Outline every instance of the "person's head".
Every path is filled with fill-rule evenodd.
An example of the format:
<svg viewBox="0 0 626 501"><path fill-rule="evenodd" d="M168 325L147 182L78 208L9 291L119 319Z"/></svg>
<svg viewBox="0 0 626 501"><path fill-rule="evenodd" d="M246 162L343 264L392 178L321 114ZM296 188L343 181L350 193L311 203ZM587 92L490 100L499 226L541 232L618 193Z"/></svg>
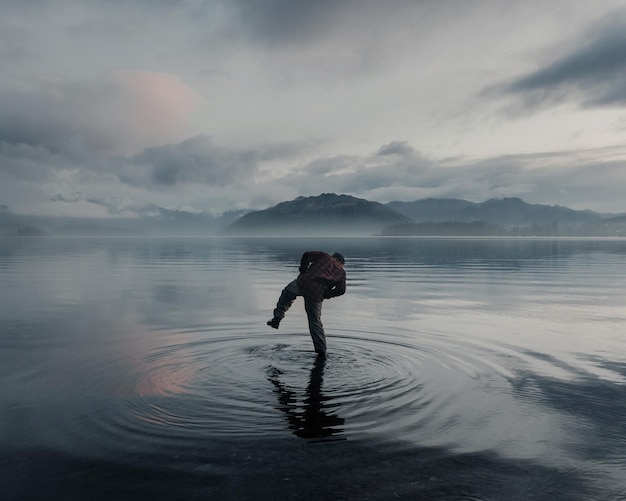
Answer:
<svg viewBox="0 0 626 501"><path fill-rule="evenodd" d="M345 262L345 260L342 254L338 253L335 253L331 256L333 257L337 260L343 265Z"/></svg>

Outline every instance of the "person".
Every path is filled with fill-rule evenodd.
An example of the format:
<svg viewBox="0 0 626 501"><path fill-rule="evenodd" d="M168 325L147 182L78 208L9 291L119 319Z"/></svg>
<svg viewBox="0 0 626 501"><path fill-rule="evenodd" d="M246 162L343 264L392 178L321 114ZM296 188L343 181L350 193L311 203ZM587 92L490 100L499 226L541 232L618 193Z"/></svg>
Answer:
<svg viewBox="0 0 626 501"><path fill-rule="evenodd" d="M266 323L277 330L286 312L298 296L303 296L308 320L309 330L316 353L323 356L326 352L326 340L321 318L322 304L323 300L343 295L346 290L346 274L344 269L345 259L341 254L337 253L331 255L322 251L307 251L302 254L299 270L300 274L295 280L291 282L283 289L273 313L273 318Z"/></svg>

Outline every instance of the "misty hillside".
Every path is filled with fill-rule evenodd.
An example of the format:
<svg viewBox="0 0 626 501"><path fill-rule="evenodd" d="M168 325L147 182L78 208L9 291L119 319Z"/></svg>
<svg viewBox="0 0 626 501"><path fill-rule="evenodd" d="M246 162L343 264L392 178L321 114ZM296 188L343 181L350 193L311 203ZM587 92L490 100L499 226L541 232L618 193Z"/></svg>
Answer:
<svg viewBox="0 0 626 501"><path fill-rule="evenodd" d="M504 198L502 199L491 199L481 203L477 203L455 199L428 199L411 202L392 201L386 205L418 223L463 222L482 222L504 226L515 226L550 225L554 224L565 225L578 225L591 223L602 219L601 215L587 211L579 211L559 206L535 204L529 204L518 198Z"/></svg>
<svg viewBox="0 0 626 501"><path fill-rule="evenodd" d="M315 197L299 197L291 201L284 202L264 210L248 213L226 228L224 233L230 235L320 235L367 235L379 232L388 225L410 222L409 218L380 203L345 195L326 193Z"/></svg>
<svg viewBox="0 0 626 501"><path fill-rule="evenodd" d="M517 235L616 236L626 235L626 215L600 214L588 211L580 211L558 206L529 204L518 198L493 199L478 203L455 199L428 199L411 202L396 201L384 204L350 196L327 193L318 196L297 198L260 211L238 210L215 216L206 211L194 212L178 209L167 209L151 204L140 208L133 217L106 217L96 218L37 216L18 215L11 212L7 206L0 205L0 236L31 236L50 235L73 236L202 236L221 234L230 235L437 235Z"/></svg>
<svg viewBox="0 0 626 501"><path fill-rule="evenodd" d="M3 205L0 208L0 236L39 236L44 235L47 233L27 216L22 216L12 213L7 206Z"/></svg>
<svg viewBox="0 0 626 501"><path fill-rule="evenodd" d="M0 236L131 236L199 236L214 235L246 211L232 211L217 218L208 212L192 212L176 209L167 209L151 205L150 210L132 217L81 217L35 216L14 214L5 206L0 206Z"/></svg>

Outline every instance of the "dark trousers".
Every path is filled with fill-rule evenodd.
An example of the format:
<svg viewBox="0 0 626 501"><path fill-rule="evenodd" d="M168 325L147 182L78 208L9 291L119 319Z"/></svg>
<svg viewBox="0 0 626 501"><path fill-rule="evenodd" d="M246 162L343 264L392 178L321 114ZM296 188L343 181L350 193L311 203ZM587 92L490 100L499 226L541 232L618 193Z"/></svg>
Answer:
<svg viewBox="0 0 626 501"><path fill-rule="evenodd" d="M316 353L323 354L326 352L326 341L322 321L321 323L322 301L313 300L304 296L305 310L307 314L309 329ZM296 298L301 295L295 279L285 287L280 296L274 311L274 318L281 320L284 318L286 312L291 306Z"/></svg>

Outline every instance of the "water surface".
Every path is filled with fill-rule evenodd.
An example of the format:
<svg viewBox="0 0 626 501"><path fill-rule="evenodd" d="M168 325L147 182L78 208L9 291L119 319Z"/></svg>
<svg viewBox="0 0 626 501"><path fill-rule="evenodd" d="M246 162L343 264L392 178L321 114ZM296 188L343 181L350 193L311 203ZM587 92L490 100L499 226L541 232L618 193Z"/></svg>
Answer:
<svg viewBox="0 0 626 501"><path fill-rule="evenodd" d="M626 348L625 333L626 240L339 238L284 239L0 238L0 487L3 499L305 499L621 499L626 497ZM295 277L303 250L341 251L347 259L348 290L345 296L324 302L323 315L330 352L324 361L315 358L301 299L294 305L278 331L265 326L282 287Z"/></svg>

